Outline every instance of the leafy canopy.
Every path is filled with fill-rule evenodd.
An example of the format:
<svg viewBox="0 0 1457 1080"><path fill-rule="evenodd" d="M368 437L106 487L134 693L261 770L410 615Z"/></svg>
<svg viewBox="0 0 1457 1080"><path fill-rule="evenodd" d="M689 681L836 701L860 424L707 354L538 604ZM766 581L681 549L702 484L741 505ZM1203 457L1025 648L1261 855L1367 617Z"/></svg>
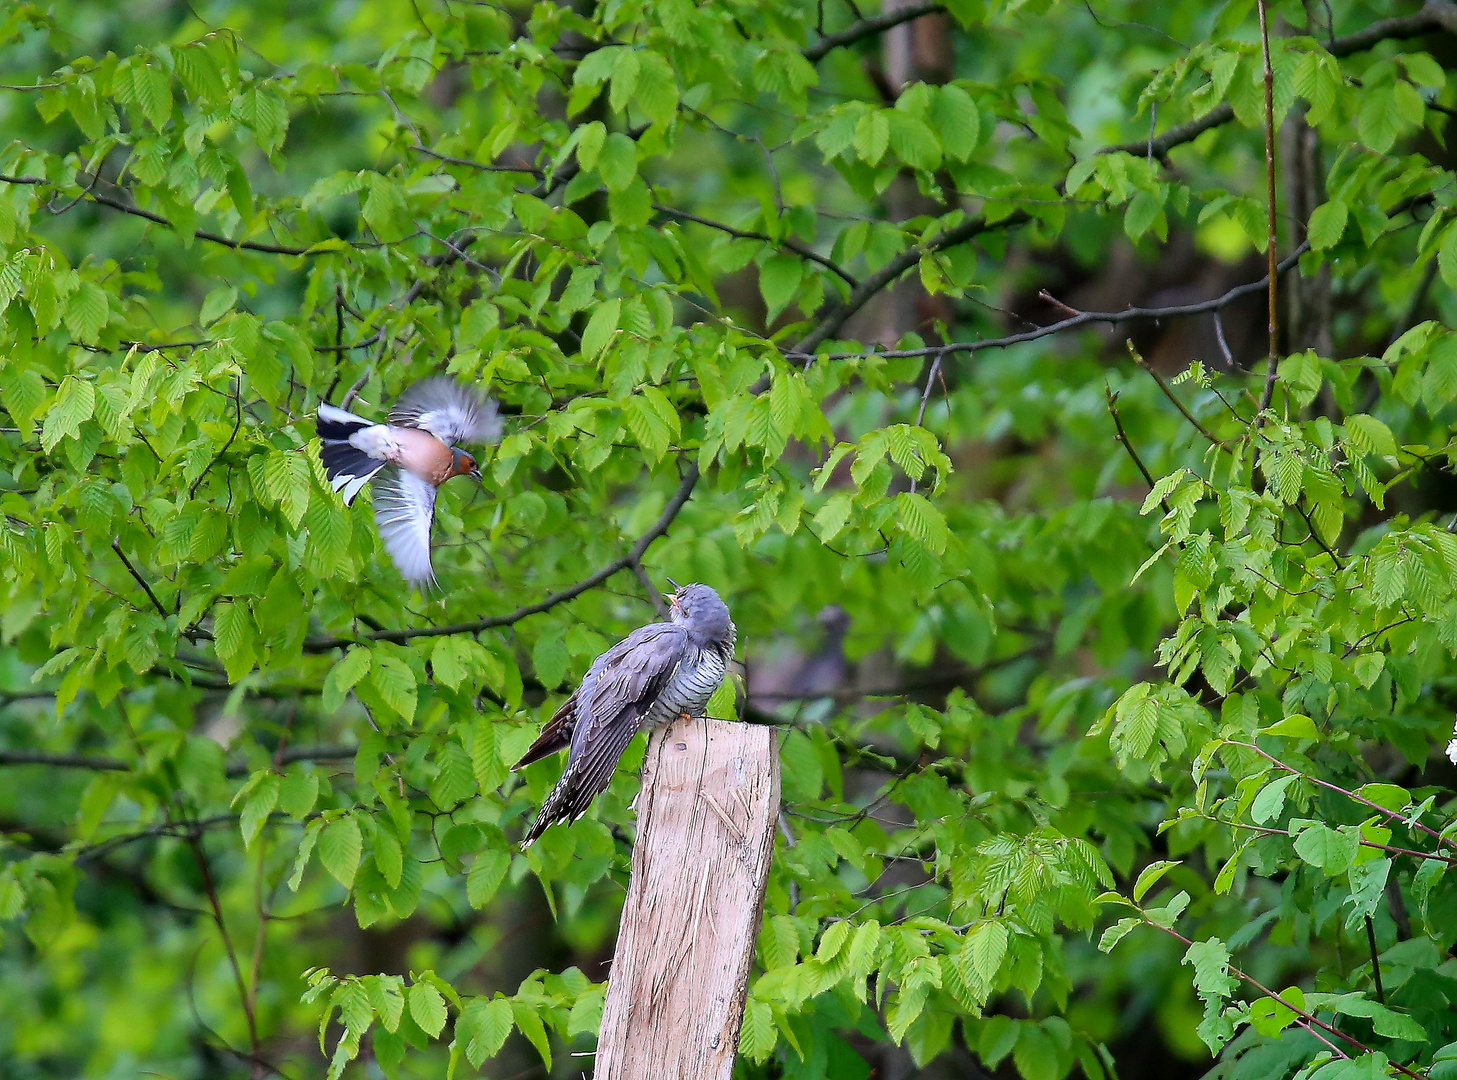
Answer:
<svg viewBox="0 0 1457 1080"><path fill-rule="evenodd" d="M781 726L785 808L740 1043L742 1077L863 1077L915 1066L963 1076L974 1066L1037 1080L1215 1069L1226 1077L1457 1076L1457 828L1448 767L1457 644L1452 422L1457 413L1457 204L1446 135L1455 5L1187 3L966 0L864 11L852 4L728 1L137 5L0 3L0 591L0 1071L7 1076L390 1076L574 1074L595 1036L628 857L637 750L588 817L521 852L513 844L560 766L506 771L596 654L644 620L665 576L710 582L729 599L750 662L746 704L723 690L714 710ZM488 386L507 414L507 436L482 453L485 483L448 483L437 516L439 596L412 595L383 555L365 499L346 509L322 480L310 414L349 395L374 415L415 379L441 371ZM1279 352L1266 377L1263 267L1274 220ZM1278 142L1273 219L1264 174L1266 88Z"/></svg>

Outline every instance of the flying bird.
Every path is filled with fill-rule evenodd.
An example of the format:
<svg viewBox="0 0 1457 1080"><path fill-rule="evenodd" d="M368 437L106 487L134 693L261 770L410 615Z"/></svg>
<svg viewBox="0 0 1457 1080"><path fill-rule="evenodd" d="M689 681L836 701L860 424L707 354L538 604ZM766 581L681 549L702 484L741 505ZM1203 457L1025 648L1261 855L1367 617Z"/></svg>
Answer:
<svg viewBox="0 0 1457 1080"><path fill-rule="evenodd" d="M372 478L375 519L385 546L403 577L422 591L436 585L429 549L437 487L454 476L482 477L474 457L454 445L461 442L494 442L502 429L494 401L479 391L442 375L416 382L399 397L385 423L376 423L326 403L318 406L316 424L326 476L347 505Z"/></svg>
<svg viewBox="0 0 1457 1080"><path fill-rule="evenodd" d="M566 768L522 842L529 846L554 821L575 821L608 785L619 760L636 731L662 727L674 719L699 717L724 677L735 650L736 630L726 605L711 586L695 583L679 587L670 597L670 621L641 626L596 659L579 686L547 724L513 771L570 746Z"/></svg>

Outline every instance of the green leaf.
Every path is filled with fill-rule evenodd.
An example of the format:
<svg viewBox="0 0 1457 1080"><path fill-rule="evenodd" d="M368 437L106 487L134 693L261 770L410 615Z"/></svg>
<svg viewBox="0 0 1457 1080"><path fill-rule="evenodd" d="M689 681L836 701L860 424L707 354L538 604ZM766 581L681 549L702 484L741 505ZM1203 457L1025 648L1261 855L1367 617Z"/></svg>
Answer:
<svg viewBox="0 0 1457 1080"><path fill-rule="evenodd" d="M777 1041L777 1032L775 1028L771 1006L766 1002L750 997L745 1004L739 1043L739 1052L758 1064L768 1059Z"/></svg>
<svg viewBox="0 0 1457 1080"><path fill-rule="evenodd" d="M1327 250L1340 241L1345 229L1348 217L1348 206L1342 201L1337 200L1325 203L1315 209L1310 216L1307 233L1311 246L1316 250Z"/></svg>
<svg viewBox="0 0 1457 1080"><path fill-rule="evenodd" d="M1345 872L1354 862L1359 846L1359 834L1348 827L1334 829L1322 823L1317 823L1301 831L1294 844L1295 853L1306 862L1324 871L1327 876L1335 876Z"/></svg>
<svg viewBox="0 0 1457 1080"><path fill-rule="evenodd" d="M446 1005L439 991L430 982L417 982L409 988L407 999L410 1016L421 1029L432 1038L438 1038L444 1027L447 1018Z"/></svg>
<svg viewBox="0 0 1457 1080"><path fill-rule="evenodd" d="M363 850L361 830L354 816L346 816L327 823L320 836L318 847L320 860L326 870L346 889L352 888Z"/></svg>
<svg viewBox="0 0 1457 1080"><path fill-rule="evenodd" d="M498 1053L513 1028L512 1008L509 1001L502 998L489 999L473 997L466 1005L457 1024L457 1040L464 1042L466 1055L472 1066L478 1069L484 1061Z"/></svg>
<svg viewBox="0 0 1457 1080"><path fill-rule="evenodd" d="M1139 918L1129 917L1120 920L1112 926L1105 930L1099 941L1098 947L1101 952L1108 953L1132 930L1144 925L1143 920Z"/></svg>
<svg viewBox="0 0 1457 1080"><path fill-rule="evenodd" d="M250 848L278 802L280 791L280 777L271 771L262 775L247 796L240 817L240 828L245 848Z"/></svg>
<svg viewBox="0 0 1457 1080"><path fill-rule="evenodd" d="M489 850L477 853L467 877L467 898L472 907L482 908L491 900L503 881L511 863L511 857L507 852L496 850Z"/></svg>
<svg viewBox="0 0 1457 1080"><path fill-rule="evenodd" d="M413 718L416 707L416 680L414 672L404 660L390 653L376 650L369 673L370 683L386 704L407 721Z"/></svg>
<svg viewBox="0 0 1457 1080"><path fill-rule="evenodd" d="M1294 774L1288 774L1261 788L1250 806L1250 817L1254 822L1262 824L1278 817L1283 807L1287 790L1297 778Z"/></svg>
<svg viewBox="0 0 1457 1080"><path fill-rule="evenodd" d="M787 254L775 254L766 259L760 268L759 287L768 310L766 318L771 321L778 317L797 293L803 276L803 263L798 257Z"/></svg>
<svg viewBox="0 0 1457 1080"><path fill-rule="evenodd" d="M62 381L56 396L46 413L41 436L42 447L49 453L63 438L75 437L82 423L91 418L95 405L95 391L92 382L68 374Z"/></svg>
<svg viewBox="0 0 1457 1080"><path fill-rule="evenodd" d="M109 302L107 292L95 282L83 281L72 295L65 318L66 327L74 337L87 344L95 344L101 330L109 319Z"/></svg>
<svg viewBox="0 0 1457 1080"><path fill-rule="evenodd" d="M584 357L590 359L599 355L611 341L618 328L621 306L621 299L613 298L596 307L582 335L581 352Z"/></svg>
<svg viewBox="0 0 1457 1080"><path fill-rule="evenodd" d="M623 192L637 176L637 146L627 135L615 132L605 137L596 161L597 171L610 192Z"/></svg>
<svg viewBox="0 0 1457 1080"><path fill-rule="evenodd" d="M1311 718L1302 714L1292 714L1262 730L1262 734L1279 736L1289 738L1319 740L1320 733Z"/></svg>
<svg viewBox="0 0 1457 1080"><path fill-rule="evenodd" d="M1151 888L1170 870L1179 865L1177 861L1162 860L1152 863L1141 871L1132 891L1132 897L1135 902L1141 901Z"/></svg>

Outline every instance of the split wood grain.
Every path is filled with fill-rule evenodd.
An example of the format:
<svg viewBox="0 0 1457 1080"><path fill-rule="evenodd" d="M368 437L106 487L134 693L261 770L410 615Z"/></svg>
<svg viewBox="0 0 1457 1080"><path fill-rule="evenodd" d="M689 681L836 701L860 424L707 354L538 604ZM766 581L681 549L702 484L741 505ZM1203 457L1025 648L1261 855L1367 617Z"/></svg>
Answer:
<svg viewBox="0 0 1457 1080"><path fill-rule="evenodd" d="M729 1080L733 1069L780 806L779 760L775 728L709 719L676 722L653 735L645 758L631 877L607 990L596 1059L595 1080Z"/></svg>

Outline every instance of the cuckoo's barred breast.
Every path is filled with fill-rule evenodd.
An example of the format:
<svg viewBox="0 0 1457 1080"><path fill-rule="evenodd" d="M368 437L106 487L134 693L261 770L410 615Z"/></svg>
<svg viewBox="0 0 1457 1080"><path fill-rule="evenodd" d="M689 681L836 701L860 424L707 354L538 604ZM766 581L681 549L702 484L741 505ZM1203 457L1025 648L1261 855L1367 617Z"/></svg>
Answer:
<svg viewBox="0 0 1457 1080"><path fill-rule="evenodd" d="M701 716L709 701L725 676L727 665L723 654L716 648L701 649L691 646L688 655L679 663L660 696L643 719L642 726L646 730L664 726L680 715Z"/></svg>

